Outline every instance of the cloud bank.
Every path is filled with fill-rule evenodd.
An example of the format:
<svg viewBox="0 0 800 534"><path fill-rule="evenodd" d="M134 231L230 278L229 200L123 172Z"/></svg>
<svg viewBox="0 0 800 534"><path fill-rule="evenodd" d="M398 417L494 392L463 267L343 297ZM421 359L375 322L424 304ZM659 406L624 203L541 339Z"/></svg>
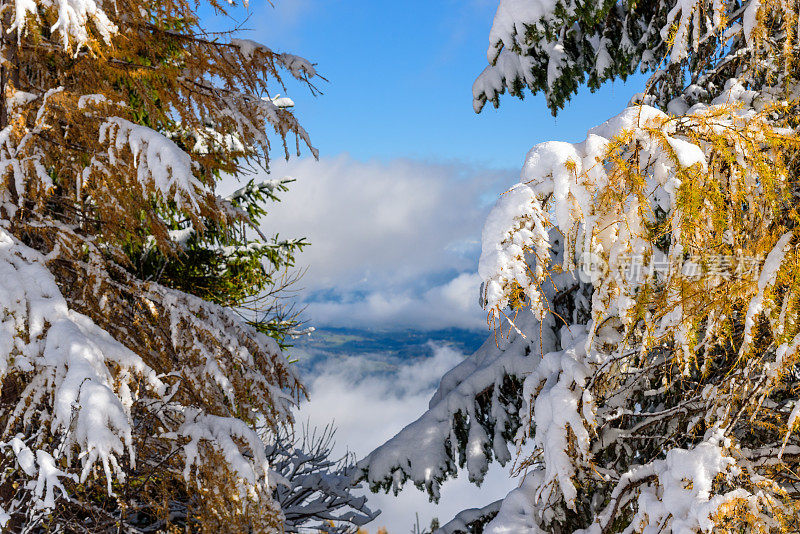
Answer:
<svg viewBox="0 0 800 534"><path fill-rule="evenodd" d="M434 329L453 327L476 329L487 327L477 301L479 281L475 273L480 247L480 232L488 209L497 197L513 180L515 172L480 168L463 164L440 164L398 159L387 162L359 162L347 156L319 160L305 159L274 163L272 175L276 177L288 176L298 179L265 218L263 228L267 233L290 237L306 236L312 244L298 257L298 265L309 269L301 282L301 299L308 305L306 316L312 324L323 326Z"/></svg>
<svg viewBox="0 0 800 534"><path fill-rule="evenodd" d="M315 378L307 382L311 400L301 406L297 420L310 422L312 426L323 427L333 420L337 429L337 454L343 454L348 449L361 458L386 441L423 413L442 375L462 360L464 355L446 346L432 345L432 356L403 363L394 372L381 374L366 373L363 359L357 356L322 366ZM479 488L469 483L465 476L445 483L442 489L442 498L438 504L429 503L425 493L411 486L405 488L398 496L379 494L368 494L370 507L384 511L367 529L373 533L381 526L386 526L391 534L409 532L418 512L422 528L429 525L432 518L437 516L443 524L465 508L483 506L507 494L515 485L504 468L493 463L483 485Z"/></svg>

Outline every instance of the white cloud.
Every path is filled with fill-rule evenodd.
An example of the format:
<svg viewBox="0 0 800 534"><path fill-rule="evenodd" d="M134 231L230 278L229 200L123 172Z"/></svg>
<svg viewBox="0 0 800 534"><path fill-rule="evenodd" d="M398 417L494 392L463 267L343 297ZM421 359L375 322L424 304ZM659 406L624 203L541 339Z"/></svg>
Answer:
<svg viewBox="0 0 800 534"><path fill-rule="evenodd" d="M376 447L386 441L423 413L442 375L463 360L464 354L445 346L436 346L433 352L433 356L403 364L396 371L383 375L371 373L365 374L366 367L360 357L352 357L346 360L336 360L317 369L316 376L307 383L311 401L303 405L298 420L309 419L315 426L324 426L326 422L334 421L338 429L339 441L360 457L364 456Z"/></svg>
<svg viewBox="0 0 800 534"><path fill-rule="evenodd" d="M314 326L376 327L420 330L459 327L486 331L485 317L477 302L479 280L476 271L482 225L491 204L514 180L516 172L478 168L462 164L440 164L400 159L384 162L358 162L345 155L316 162L309 159L273 163L273 177L289 176L297 179L280 203L272 204L262 226L266 233L290 237L306 236L312 244L298 258L298 268L309 267L301 282L300 301L308 305L304 317ZM320 427L335 421L340 454L347 448L361 458L389 439L424 412L441 376L465 357L451 348L437 346L431 357L404 362L392 371L376 373L375 361L388 361L380 354L340 355L314 367L314 374L305 380L312 401L302 405L297 419ZM514 485L503 468L493 465L481 489L467 482L466 476L444 483L440 504L430 504L426 494L410 485L398 496L370 495L370 505L384 512L369 529L370 533L385 525L393 533L408 532L418 512L421 526L427 526L433 516L445 522L464 508L484 505L505 495ZM291 353L300 360L311 361L298 346Z"/></svg>
<svg viewBox="0 0 800 534"><path fill-rule="evenodd" d="M300 284L303 288L301 296L309 305L306 315L312 324L332 326L435 329L456 326L466 328L486 328L482 313L477 304L478 280L475 275L481 228L490 204L513 180L514 173L473 167L462 164L439 164L400 159L384 162L359 162L345 156L320 160L305 159L274 163L273 176L290 176L297 179L279 203L272 205L263 225L265 232L288 237L307 236L312 245L298 257L299 265L309 269Z"/></svg>
<svg viewBox="0 0 800 534"><path fill-rule="evenodd" d="M445 346L435 346L431 357L403 364L394 372L381 375L364 375L364 361L357 357L323 366L317 376L307 383L311 401L301 406L297 421L309 420L311 424L321 427L333 420L338 429L336 433L338 453L343 454L346 448L361 458L386 441L423 413L442 375L462 360L465 355ZM430 504L426 494L411 486L407 487L397 496L380 494L368 496L370 507L384 511L367 529L374 533L379 526L386 526L391 534L408 532L418 512L421 526L427 526L434 516L445 522L465 508L483 506L503 496L514 487L514 481L509 479L506 469L493 465L483 485L479 488L468 482L466 476L444 483L442 490L442 498L438 504Z"/></svg>
<svg viewBox="0 0 800 534"><path fill-rule="evenodd" d="M487 329L485 316L478 305L478 291L481 281L476 273L464 272L442 285L438 285L419 293L414 290L404 289L393 291L374 290L364 296L344 296L342 300L331 300L310 303L306 311L315 323L331 326L348 327L410 328L428 330L456 327L468 329Z"/></svg>

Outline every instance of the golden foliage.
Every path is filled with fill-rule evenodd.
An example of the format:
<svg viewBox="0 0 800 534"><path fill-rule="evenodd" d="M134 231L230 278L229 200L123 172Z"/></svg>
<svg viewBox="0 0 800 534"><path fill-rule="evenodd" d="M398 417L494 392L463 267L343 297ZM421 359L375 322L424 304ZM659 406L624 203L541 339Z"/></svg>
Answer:
<svg viewBox="0 0 800 534"><path fill-rule="evenodd" d="M102 5L114 31L88 16L84 41L53 25L59 18L58 4L39 2L16 32L3 31L0 112L0 224L26 245L46 255L46 264L72 310L84 315L141 358L167 389L159 392L147 378L108 361L115 394L130 401L133 446L123 479L104 480L103 470L95 466L85 482L63 480L72 500L45 514L33 514L12 453L0 452L0 464L7 469L0 483L0 506L13 515L8 528L18 532L34 516L44 530L87 532L123 531L148 525L161 531L234 532L282 532L282 517L264 472L247 481L231 465L230 455L217 440L201 438L195 465L187 467L183 448L190 439L179 432L191 413L236 419L251 428L291 423L290 406L304 391L277 344L228 310L131 274L123 246L156 246L173 255L176 245L168 234L170 217L177 217L202 234L206 225L250 224L247 214L216 194L215 185L222 173L236 173L257 162L267 165L272 144L277 140L285 156L310 140L289 109L272 101L271 92L287 73L309 87L314 68L306 60L260 47L246 48L223 34L210 34L200 25L195 2L126 0ZM54 393L41 386L40 369L2 369L2 440L21 434L30 446L56 451L60 437L50 426ZM81 472L80 450L53 452L61 470ZM230 437L243 458L253 458L252 444L234 434ZM210 0L211 8L222 14L237 6ZM4 28L8 27L15 3L3 4Z"/></svg>
<svg viewBox="0 0 800 534"><path fill-rule="evenodd" d="M800 521L800 486L797 479L800 457L795 417L800 391L800 142L797 117L796 43L787 37L782 58L786 66L780 87L763 86L743 104L731 95L730 102L703 107L686 115L649 119L614 136L589 169L569 160L561 166L571 176L569 198L571 226L558 226L564 242L564 264L542 263L533 244L526 247L530 263L526 267L535 294L545 294L550 281L589 250L605 268L592 285L590 335L592 355L585 364L592 370L579 409L592 436L591 457L584 462L573 446L567 451L575 465L575 482L587 503L593 495L608 495L617 482L599 473L657 461L672 449L692 449L713 428L721 429L730 443L724 450L735 462L737 476L719 483L713 494L726 496L713 516L717 532L796 532ZM648 525L647 512L612 499L601 524L610 532L637 517L636 533ZM538 303L525 296L532 292L513 281L503 289L513 307L553 313L557 324L570 325L570 319L558 315L550 302ZM758 38L767 40L774 35L772 2L762 12ZM552 195L536 198L550 219L558 208ZM637 495L639 484L661 484L654 478L614 490ZM537 451L517 461L524 466L542 465ZM685 161L688 143L701 154L701 161ZM797 16L793 6L781 23L796 28ZM508 242L532 226L524 221L518 229L509 229ZM642 271L628 276L632 261L638 261ZM531 389L531 410L540 391ZM726 492L746 489L746 498ZM490 320L503 310L489 309ZM597 168L603 171L603 180L595 180ZM660 272L652 267L658 262L664 263ZM663 191L670 193L666 208Z"/></svg>

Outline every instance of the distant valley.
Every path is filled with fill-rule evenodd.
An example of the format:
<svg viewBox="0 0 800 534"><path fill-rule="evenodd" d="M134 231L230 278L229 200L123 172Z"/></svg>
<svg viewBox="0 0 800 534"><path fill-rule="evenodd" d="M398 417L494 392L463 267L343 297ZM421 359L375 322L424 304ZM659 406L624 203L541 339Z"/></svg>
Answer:
<svg viewBox="0 0 800 534"><path fill-rule="evenodd" d="M433 345L447 345L467 355L471 354L486 340L490 333L455 328L430 331L389 331L342 328L317 328L312 334L295 339L293 348L289 350L303 371L313 373L320 364L331 365L338 361L344 362L356 358L366 367L362 370L370 373L393 372L400 363L419 358L429 357L433 351Z"/></svg>

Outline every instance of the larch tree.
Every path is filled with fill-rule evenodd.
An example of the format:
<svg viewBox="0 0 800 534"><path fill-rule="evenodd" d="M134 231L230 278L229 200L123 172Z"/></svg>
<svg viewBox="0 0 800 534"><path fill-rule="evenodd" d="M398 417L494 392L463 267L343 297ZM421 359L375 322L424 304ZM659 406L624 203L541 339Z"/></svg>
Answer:
<svg viewBox="0 0 800 534"><path fill-rule="evenodd" d="M198 17L199 3L185 1L5 0L0 3L0 239L0 527L7 532L163 532L175 530L214 532L282 532L283 514L273 498L274 480L259 431L291 423L291 406L304 392L280 345L294 325L291 319L264 308L262 297L281 284L280 276L304 241L260 237L257 223L266 203L286 187L285 181L252 182L226 198L216 193L220 178L267 165L272 143L287 156L304 146L317 155L291 110L292 102L270 92L283 86L282 75L311 86L316 71L308 60L224 33L206 32ZM236 5L209 0L208 7L222 14Z"/></svg>
<svg viewBox="0 0 800 534"><path fill-rule="evenodd" d="M528 152L519 183L499 198L484 227L480 262L481 300L496 331L477 352L445 375L426 413L360 462L361 476L375 489L398 490L408 479L437 499L442 482L465 468L471 480L481 484L490 462L511 463L519 481L505 499L461 513L440 532L544 533L793 532L800 530L800 436L800 201L798 117L798 2L779 0L692 0L577 2L558 0L501 0L491 33L487 67L472 87L476 112L505 92L521 97L525 91L542 92L554 113L585 81L592 89L606 80L640 71L652 73L644 89L623 112L589 131L583 143L542 142Z"/></svg>

